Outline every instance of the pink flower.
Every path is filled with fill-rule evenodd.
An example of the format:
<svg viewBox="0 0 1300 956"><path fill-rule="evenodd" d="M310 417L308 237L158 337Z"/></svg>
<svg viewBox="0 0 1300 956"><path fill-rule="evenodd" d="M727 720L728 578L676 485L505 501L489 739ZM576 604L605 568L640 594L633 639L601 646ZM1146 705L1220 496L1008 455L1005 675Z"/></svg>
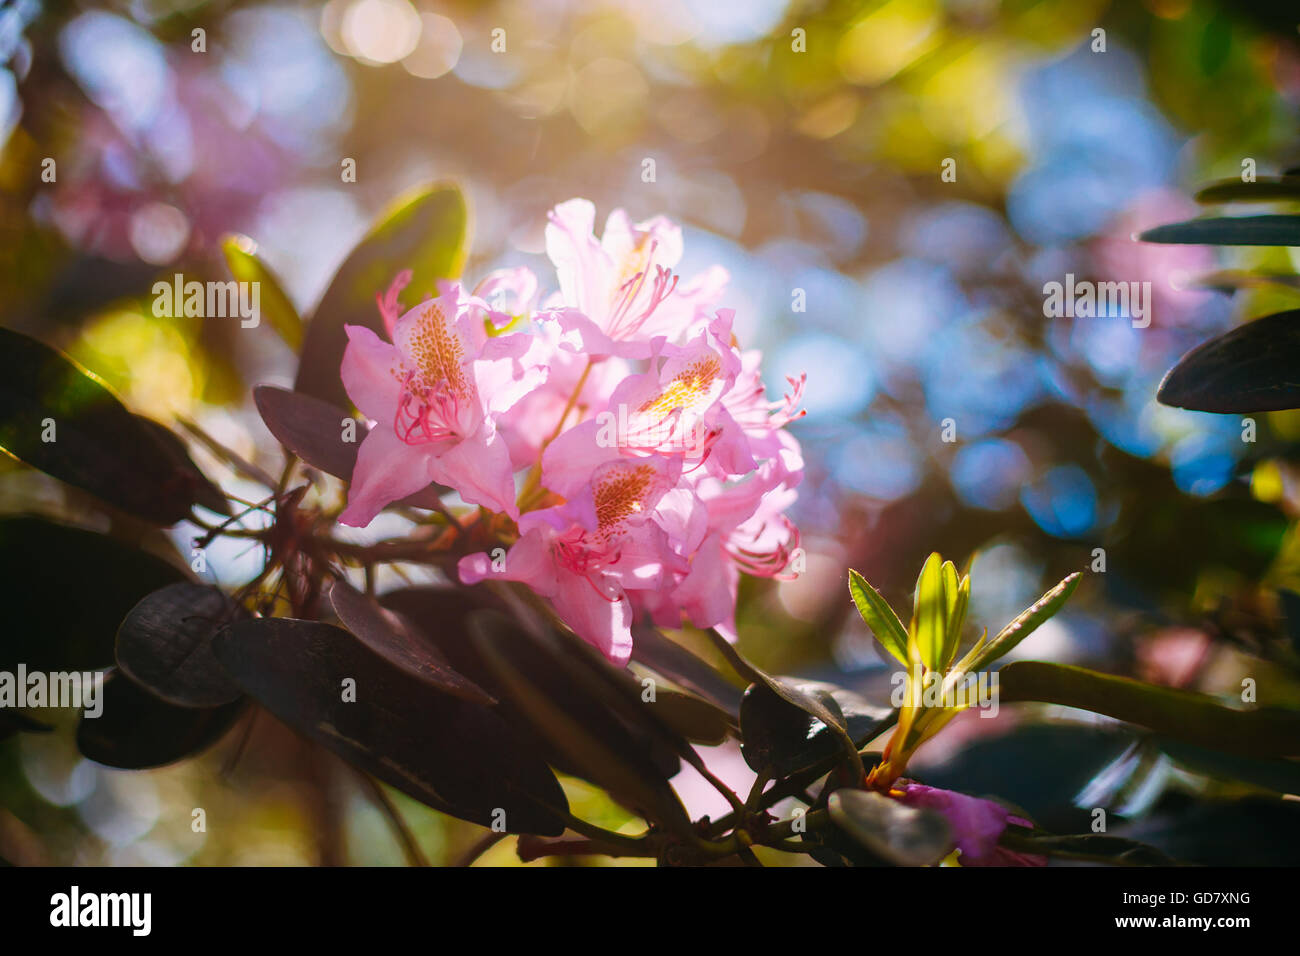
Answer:
<svg viewBox="0 0 1300 956"><path fill-rule="evenodd" d="M365 525L383 507L436 481L457 491L464 499L515 518L518 533L501 566L486 553L462 557L459 576L469 584L493 575L528 584L580 635L620 665L630 658L632 625L639 616L673 628L687 621L733 636L739 574L775 576L788 572L799 534L785 515L804 471L797 442L783 430L797 414L803 380L780 402L768 402L756 352L741 353L732 332L732 311L713 309L727 279L717 266L683 287L673 271L682 255L681 229L662 216L635 224L620 209L610 215L601 238L594 236L594 206L583 199L557 205L546 231L548 253L557 270L559 289L538 312L538 281L526 268L492 272L467 295L457 285L403 315L398 297L412 276L404 271L377 301L391 344L365 328L349 326L342 375L350 397L375 426L362 444L342 522ZM528 475L516 499L515 471L527 468Z"/></svg>
<svg viewBox="0 0 1300 956"><path fill-rule="evenodd" d="M427 300L394 319L399 286L396 282L380 305L393 340L392 345L364 326L346 326L349 341L342 364L342 380L356 408L376 423L361 445L341 523L365 527L383 507L436 481L456 489L466 501L517 516L512 465L504 441L497 435L494 418L543 380L545 372L527 335L490 336L485 326L486 308L462 294L461 286L447 283L438 298Z"/></svg>
<svg viewBox="0 0 1300 956"><path fill-rule="evenodd" d="M621 455L636 458L659 454L681 457L686 468L694 468L712 458L718 474L744 474L756 468L746 435L722 402L741 372L741 356L731 344L731 312L727 309L681 348L658 339L652 346L654 353L649 372L626 376L609 397L606 407L552 442L542 459L545 486L566 497L582 482L596 463Z"/></svg>
<svg viewBox="0 0 1300 956"><path fill-rule="evenodd" d="M993 801L913 783L904 783L899 788L902 793L901 802L906 805L927 808L938 812L946 818L952 831L955 845L960 852L959 862L964 866L1046 866L1046 857L1014 852L999 846L998 842L1009 823L1024 827L1032 827L1031 822L1015 815L1001 805Z"/></svg>
<svg viewBox="0 0 1300 956"><path fill-rule="evenodd" d="M498 429L505 438L516 467L527 467L537 460L547 441L565 418L564 427L572 426L591 414L591 410L604 408L616 386L631 372L628 361L612 357L591 364L588 356L560 346L561 331L557 322L541 316L533 324L533 333L540 360L549 368L547 379L497 419ZM580 388L570 411L570 400Z"/></svg>
<svg viewBox="0 0 1300 956"><path fill-rule="evenodd" d="M519 522L522 535L506 556L504 569L496 573L500 578L524 582L549 601L574 631L616 663L625 664L630 657L633 613L629 593L658 590L678 565L668 532L681 523L673 512L692 503L667 494L679 477L675 463L664 458L636 462L612 460L597 468L588 484L577 497L561 506L528 513ZM474 584L494 573L487 555L477 554L462 558L458 571L463 582Z"/></svg>
<svg viewBox="0 0 1300 956"><path fill-rule="evenodd" d="M721 294L729 277L718 265L679 289L679 278L673 271L682 256L681 229L662 216L634 225L623 210L614 210L607 219L603 236L598 241L594 235L595 207L588 200L574 199L557 205L550 213L546 234L546 251L557 270L560 293L547 304L557 312L564 329L579 336L582 344L573 346L592 355L620 354L631 358L647 358L649 340L660 336L674 341L693 332Z"/></svg>

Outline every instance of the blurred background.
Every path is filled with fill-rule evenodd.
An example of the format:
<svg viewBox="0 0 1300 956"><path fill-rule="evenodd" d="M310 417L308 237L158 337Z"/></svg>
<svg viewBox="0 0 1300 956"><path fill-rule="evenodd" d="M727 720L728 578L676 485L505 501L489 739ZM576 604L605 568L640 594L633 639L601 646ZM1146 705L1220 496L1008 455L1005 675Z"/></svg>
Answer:
<svg viewBox="0 0 1300 956"><path fill-rule="evenodd" d="M1249 157L1262 177L1299 164L1300 18L1293 6L1202 0L888 0L881 2L562 0L468 3L433 0L331 0L326 5L154 0L84 3L3 0L0 20L0 322L62 348L116 387L134 410L166 421L191 417L247 456L275 462L276 448L250 406L253 384L292 384L295 357L266 324L249 334L232 322L154 318L149 287L176 272L222 276L219 237L232 230L251 236L305 315L375 214L406 187L451 178L468 192L473 221L471 280L498 266L529 264L554 289L542 242L546 209L577 194L642 219L664 212L686 228L685 276L717 261L728 269L741 344L763 349L770 389L806 370L808 416L794 425L809 466L797 510L808 570L793 583L747 582L739 621L743 649L762 665L888 694L890 670L847 601L845 568L855 567L903 609L924 556L934 549L959 562L976 553L971 619L995 631L1070 569L1089 570L1072 604L1015 652L1237 697L1246 673L1270 706L1299 705L1294 639L1283 618L1300 566L1292 519L1300 510L1300 414L1261 414L1255 442L1243 442L1241 420L1156 405L1159 378L1186 350L1246 318L1300 305L1294 288L1207 291L1196 278L1222 268L1296 272L1295 250L1140 246L1135 231L1196 215L1195 185L1238 175ZM211 864L402 863L404 855L371 791L264 715L244 748L229 740L198 762L135 775L101 768L78 757L69 734L21 735L0 744L0 855L16 862ZM1134 835L1203 862L1298 862L1300 823L1271 804L1248 813L1253 786L1225 783L1207 756L1128 736L1102 719L1008 707L997 720L959 719L913 766L926 782L1010 799L1059 832L1087 829L1090 807L1108 806ZM1066 277L1153 283L1154 322L1136 330L1127 316L1045 319L1042 285ZM433 862L454 861L482 832L391 794ZM0 462L2 510L71 514L63 489L28 468ZM574 782L574 811L610 827L627 817ZM745 787L739 755L723 751L712 759ZM707 813L711 794L683 776L682 793ZM215 555L217 579L238 584L238 570ZM1256 782L1260 792L1297 792L1292 780ZM191 832L191 807L207 809L207 833ZM342 160L355 160L356 182L341 181ZM483 859L509 863L510 840Z"/></svg>

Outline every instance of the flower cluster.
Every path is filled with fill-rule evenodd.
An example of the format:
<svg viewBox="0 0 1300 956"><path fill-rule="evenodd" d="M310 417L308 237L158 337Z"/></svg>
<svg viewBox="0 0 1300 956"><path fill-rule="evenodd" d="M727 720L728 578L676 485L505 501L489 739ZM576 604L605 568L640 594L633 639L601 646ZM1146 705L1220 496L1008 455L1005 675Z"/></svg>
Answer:
<svg viewBox="0 0 1300 956"><path fill-rule="evenodd" d="M803 472L800 448L783 427L796 416L803 382L794 379L784 401L768 402L757 351L740 351L732 331L732 312L718 307L728 276L717 266L684 283L673 270L683 254L680 228L662 217L634 224L621 209L611 214L597 240L592 203L577 198L554 208L546 230L546 250L557 272L558 290L539 303L538 281L526 268L495 272L468 293L456 283L404 313L397 302L410 274L401 275L379 302L391 343L363 327L351 326L341 375L353 403L375 424L360 449L343 523L365 526L384 506L436 482L454 489L465 501L508 516L514 523L504 565L481 553L465 556L458 567L462 582L475 583L491 576L525 583L548 601L567 624L616 663L629 659L633 622L644 617L666 628L688 622L732 635L739 573L773 577L786 573L798 543L797 530L785 516Z"/></svg>

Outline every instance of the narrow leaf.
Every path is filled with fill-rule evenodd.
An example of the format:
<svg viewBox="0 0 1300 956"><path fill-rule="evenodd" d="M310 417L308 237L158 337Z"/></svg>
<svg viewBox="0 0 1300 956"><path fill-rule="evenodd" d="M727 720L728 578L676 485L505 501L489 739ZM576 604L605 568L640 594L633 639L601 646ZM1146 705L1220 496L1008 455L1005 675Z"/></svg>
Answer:
<svg viewBox="0 0 1300 956"><path fill-rule="evenodd" d="M1073 572L1046 593L1008 624L990 641L969 670L981 670L1006 654L1058 612L1076 588L1081 578L1080 572Z"/></svg>
<svg viewBox="0 0 1300 956"><path fill-rule="evenodd" d="M849 587L851 595L859 613L878 641L892 656L906 667L907 661L907 632L897 615L875 588L857 571L849 569Z"/></svg>
<svg viewBox="0 0 1300 956"><path fill-rule="evenodd" d="M1300 246L1300 216L1274 215L1196 219L1157 227L1143 232L1137 237L1139 241L1168 244L1242 245L1257 246Z"/></svg>
<svg viewBox="0 0 1300 956"><path fill-rule="evenodd" d="M932 553L925 563L917 581L912 622L912 633L919 649L921 662L929 670L940 670L943 664L942 656L947 634L947 600L944 589L942 563L938 553Z"/></svg>

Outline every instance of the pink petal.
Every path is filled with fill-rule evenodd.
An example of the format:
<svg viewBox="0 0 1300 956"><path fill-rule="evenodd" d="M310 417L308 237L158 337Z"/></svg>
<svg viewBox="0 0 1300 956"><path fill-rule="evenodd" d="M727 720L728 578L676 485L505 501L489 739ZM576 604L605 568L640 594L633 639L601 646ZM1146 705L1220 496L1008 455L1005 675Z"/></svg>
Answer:
<svg viewBox="0 0 1300 956"><path fill-rule="evenodd" d="M602 593L596 584L584 577L573 573L560 573L558 590L553 602L562 619L581 637L599 650L614 663L621 666L629 660L632 647L631 622L632 618L631 607L627 597L619 591L617 595Z"/></svg>
<svg viewBox="0 0 1300 956"><path fill-rule="evenodd" d="M515 498L516 492L509 452L503 439L491 429L484 428L468 438L450 445L437 457L430 461L431 479L457 490L465 501L508 514L517 520L519 513Z"/></svg>
<svg viewBox="0 0 1300 956"><path fill-rule="evenodd" d="M346 325L345 329L349 339L342 362L341 375L344 386L354 405L367 417L391 428L401 391L402 364L400 352L392 345L384 341L372 330L364 326Z"/></svg>
<svg viewBox="0 0 1300 956"><path fill-rule="evenodd" d="M381 423L369 433L361 444L348 493L348 505L339 518L340 523L356 527L365 527L386 505L424 488L433 480L430 473L431 456L427 447L409 445L401 441L391 429Z"/></svg>

